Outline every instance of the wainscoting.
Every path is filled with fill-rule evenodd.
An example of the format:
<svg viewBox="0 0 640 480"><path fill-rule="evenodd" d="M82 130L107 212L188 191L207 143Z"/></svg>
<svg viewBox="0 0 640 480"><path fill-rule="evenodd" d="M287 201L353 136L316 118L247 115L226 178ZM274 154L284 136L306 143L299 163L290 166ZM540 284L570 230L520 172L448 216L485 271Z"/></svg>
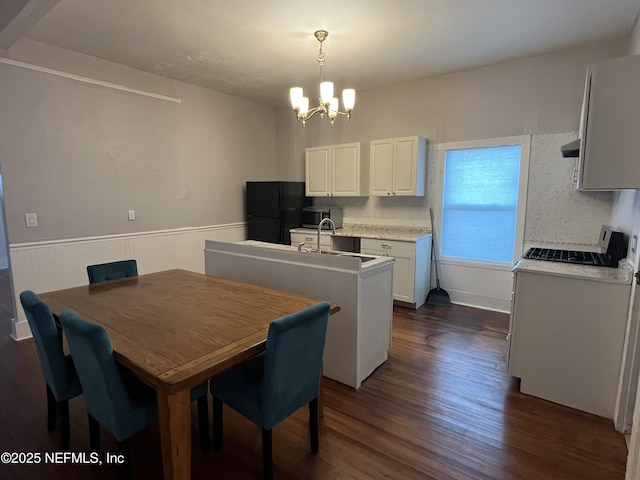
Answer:
<svg viewBox="0 0 640 480"><path fill-rule="evenodd" d="M506 313L510 313L512 284L512 272L510 268L500 267L493 267L481 264L475 265L471 263L464 264L445 260L441 260L439 267L441 280L441 287L448 292L452 301L457 304ZM435 285L435 271L432 267L432 286Z"/></svg>
<svg viewBox="0 0 640 480"><path fill-rule="evenodd" d="M87 265L132 258L137 260L139 273L143 274L175 268L204 273L204 244L207 239L225 241L241 241L246 239L245 223L230 224L160 231L52 241L9 245L11 266L13 298L16 306L12 320L12 339L21 340L32 336L19 302L19 293L25 289L40 293L88 284L86 269Z"/></svg>

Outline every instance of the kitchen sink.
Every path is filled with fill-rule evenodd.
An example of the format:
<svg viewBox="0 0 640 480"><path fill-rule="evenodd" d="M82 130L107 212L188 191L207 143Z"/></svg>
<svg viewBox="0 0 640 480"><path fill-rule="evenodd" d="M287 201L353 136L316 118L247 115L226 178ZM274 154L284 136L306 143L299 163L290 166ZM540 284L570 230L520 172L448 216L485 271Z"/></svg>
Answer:
<svg viewBox="0 0 640 480"><path fill-rule="evenodd" d="M373 257L351 252L345 252L329 250L321 250L321 254L324 254L340 256L346 256L354 258L359 258L363 263L369 261L374 260L379 257Z"/></svg>

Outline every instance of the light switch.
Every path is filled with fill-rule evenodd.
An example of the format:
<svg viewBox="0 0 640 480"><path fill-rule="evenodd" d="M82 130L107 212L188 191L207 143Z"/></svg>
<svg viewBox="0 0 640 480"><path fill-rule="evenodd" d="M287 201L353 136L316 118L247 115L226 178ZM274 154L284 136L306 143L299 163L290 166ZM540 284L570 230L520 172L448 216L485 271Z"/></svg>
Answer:
<svg viewBox="0 0 640 480"><path fill-rule="evenodd" d="M37 213L28 213L26 214L25 215L25 219L26 227L37 227L38 225Z"/></svg>
<svg viewBox="0 0 640 480"><path fill-rule="evenodd" d="M135 211L133 210L129 210L128 213L128 220L130 221L134 221L135 219Z"/></svg>

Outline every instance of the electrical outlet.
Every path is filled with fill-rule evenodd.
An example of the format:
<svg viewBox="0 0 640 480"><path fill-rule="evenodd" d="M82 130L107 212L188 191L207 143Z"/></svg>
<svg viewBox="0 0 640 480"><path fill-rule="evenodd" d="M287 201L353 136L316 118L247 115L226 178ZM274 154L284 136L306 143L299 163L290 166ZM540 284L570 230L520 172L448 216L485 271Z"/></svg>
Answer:
<svg viewBox="0 0 640 480"><path fill-rule="evenodd" d="M129 210L128 213L128 220L130 221L134 221L135 219L135 211L133 210Z"/></svg>
<svg viewBox="0 0 640 480"><path fill-rule="evenodd" d="M38 225L38 221L37 214L35 213L28 213L26 214L25 215L25 219L26 227L30 228L31 227L37 227Z"/></svg>

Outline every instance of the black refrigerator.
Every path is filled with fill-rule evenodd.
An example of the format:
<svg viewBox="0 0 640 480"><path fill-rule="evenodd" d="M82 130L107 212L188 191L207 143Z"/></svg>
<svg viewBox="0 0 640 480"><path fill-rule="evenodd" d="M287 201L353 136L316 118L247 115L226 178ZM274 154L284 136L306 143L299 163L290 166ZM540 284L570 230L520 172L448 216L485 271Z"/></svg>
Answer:
<svg viewBox="0 0 640 480"><path fill-rule="evenodd" d="M305 182L293 182L273 181L271 182L246 182L247 239L283 244L290 244L289 229L302 227L302 208L311 205L311 198L305 197Z"/></svg>

